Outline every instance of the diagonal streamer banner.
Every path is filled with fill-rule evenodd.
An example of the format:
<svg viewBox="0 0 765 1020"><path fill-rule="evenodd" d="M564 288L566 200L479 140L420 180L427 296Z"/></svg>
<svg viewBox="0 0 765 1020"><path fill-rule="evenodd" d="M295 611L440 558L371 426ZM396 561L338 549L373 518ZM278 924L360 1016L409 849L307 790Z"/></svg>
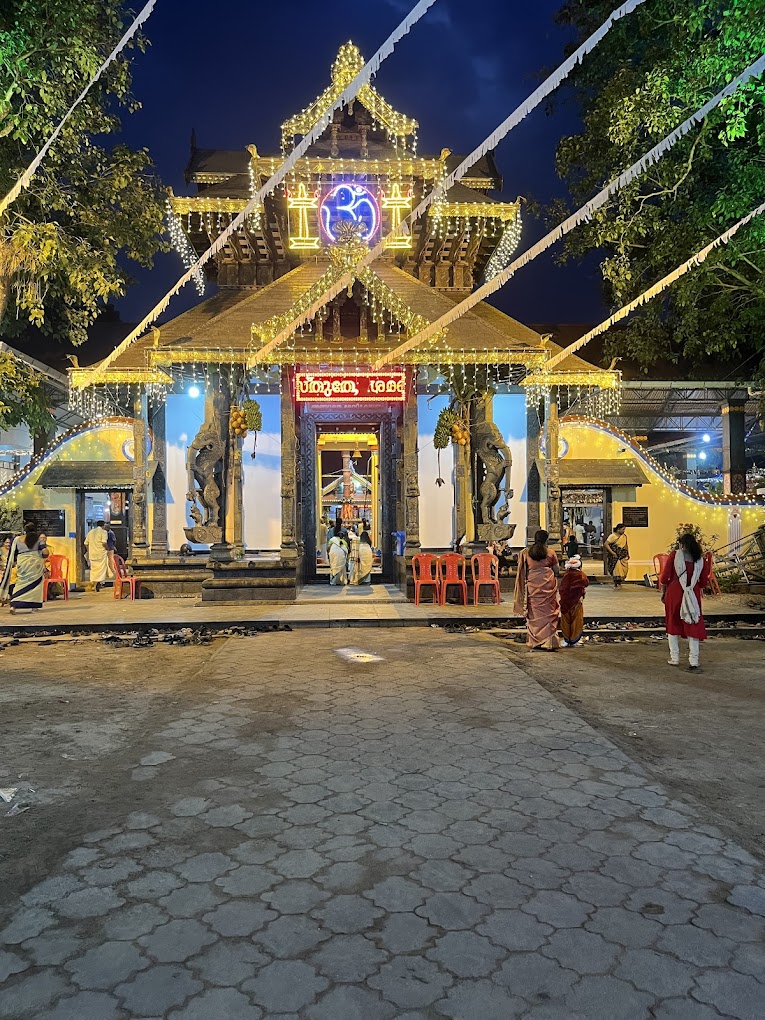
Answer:
<svg viewBox="0 0 765 1020"><path fill-rule="evenodd" d="M81 388L97 383L99 375L117 358L140 337L168 306L172 298L199 273L201 267L223 248L229 238L261 204L265 196L271 193L291 171L297 162L324 132L331 122L335 110L345 107L356 95L362 86L366 85L377 72L381 64L393 51L396 45L437 0L419 0L407 16L396 28L348 86L336 99L268 181L252 197L245 207L218 236L211 245L109 356L86 377L81 384Z"/></svg>
<svg viewBox="0 0 765 1020"><path fill-rule="evenodd" d="M605 205L612 196L641 175L664 156L680 140L724 100L733 94L743 83L765 72L765 54L747 68L674 130L646 153L635 163L603 188L598 194L551 231L514 261L504 270L476 290L467 298L445 314L375 363L375 369L392 362L412 348L421 346L484 299L498 290L522 268L527 265L582 223L590 220L596 211Z"/></svg>
<svg viewBox="0 0 765 1020"><path fill-rule="evenodd" d="M253 353L252 363L257 364L259 356L265 358L302 325L310 321L325 304L336 297L354 281L356 272L371 264L382 255L393 239L409 233L412 224L422 216L433 203L440 200L449 188L462 178L473 165L491 150L565 80L590 51L598 45L616 22L634 11L646 0L628 0L610 14L600 27L590 36L520 105L476 148L463 161L438 187L433 189L401 223L396 231L392 232L378 243L350 270L328 288L321 297L274 337L269 343Z"/></svg>
<svg viewBox="0 0 765 1020"><path fill-rule="evenodd" d="M630 302L546 362L540 369L541 373L554 369L568 357L579 350L596 337L606 332L616 323L626 318L634 311L661 293L678 280L702 264L713 251L727 243L744 227L757 217L765 212L764 202L670 273Z"/></svg>

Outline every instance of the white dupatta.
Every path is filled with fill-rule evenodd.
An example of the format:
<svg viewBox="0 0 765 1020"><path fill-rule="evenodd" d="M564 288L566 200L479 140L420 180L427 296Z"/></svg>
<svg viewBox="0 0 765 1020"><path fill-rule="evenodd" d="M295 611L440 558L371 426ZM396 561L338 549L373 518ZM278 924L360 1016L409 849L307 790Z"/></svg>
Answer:
<svg viewBox="0 0 765 1020"><path fill-rule="evenodd" d="M703 557L694 562L692 576L688 582L685 556L682 549L678 549L675 554L674 561L674 567L676 575L683 589L683 594L680 609L680 617L683 622L689 624L695 624L699 622L701 615L701 609L695 594L695 588L700 578L704 562Z"/></svg>

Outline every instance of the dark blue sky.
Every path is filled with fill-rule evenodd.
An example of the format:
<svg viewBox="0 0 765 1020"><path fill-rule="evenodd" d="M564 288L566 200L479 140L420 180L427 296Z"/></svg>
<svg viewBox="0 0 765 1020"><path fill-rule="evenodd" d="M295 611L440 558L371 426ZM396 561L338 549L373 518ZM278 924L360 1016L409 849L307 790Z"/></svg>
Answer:
<svg viewBox="0 0 765 1020"><path fill-rule="evenodd" d="M172 185L176 194L193 193L183 180L192 126L200 148L240 148L254 142L262 153L278 153L281 122L313 100L329 81L329 69L340 45L351 38L369 58L413 4L415 0L336 0L331 4L294 0L286 4L263 0L183 0L160 0L145 29L152 46L134 59L134 93L143 108L124 119L123 137L130 145L149 148L164 184ZM563 57L570 34L553 23L559 0L439 0L382 66L374 84L396 108L420 121L420 153L437 154L443 146L465 154L484 139ZM584 266L560 268L551 251L518 274L493 300L504 310L525 322L576 322L596 320L602 314L597 259ZM576 115L565 88L556 95L552 108L540 107L501 144L496 155L505 180L505 195L546 201L563 191L553 166L557 140L577 127ZM179 257L174 253L159 258L154 271L141 273L119 306L123 319L136 321L161 297L183 269ZM176 315L198 299L192 285L171 304L168 317ZM545 231L526 214L523 248Z"/></svg>

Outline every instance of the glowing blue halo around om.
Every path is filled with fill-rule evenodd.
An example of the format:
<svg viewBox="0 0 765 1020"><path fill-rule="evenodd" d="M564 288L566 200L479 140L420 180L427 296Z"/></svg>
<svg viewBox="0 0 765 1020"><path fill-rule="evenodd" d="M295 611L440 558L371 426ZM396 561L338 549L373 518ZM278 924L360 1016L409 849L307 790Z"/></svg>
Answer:
<svg viewBox="0 0 765 1020"><path fill-rule="evenodd" d="M338 241L338 228L342 223L359 224L359 236L361 240L370 241L376 234L380 224L380 213L378 204L371 192L361 185L342 183L333 188L323 199L320 206L320 223L326 237L332 242Z"/></svg>

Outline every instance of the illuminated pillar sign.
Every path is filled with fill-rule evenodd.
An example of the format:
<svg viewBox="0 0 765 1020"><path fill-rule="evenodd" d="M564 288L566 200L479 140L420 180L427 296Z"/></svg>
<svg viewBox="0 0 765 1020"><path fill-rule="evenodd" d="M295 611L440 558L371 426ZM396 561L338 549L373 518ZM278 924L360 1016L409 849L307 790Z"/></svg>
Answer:
<svg viewBox="0 0 765 1020"><path fill-rule="evenodd" d="M365 402L405 402L405 372L396 372L371 374L341 373L311 373L297 372L295 376L296 400L300 402L310 401L328 403Z"/></svg>

